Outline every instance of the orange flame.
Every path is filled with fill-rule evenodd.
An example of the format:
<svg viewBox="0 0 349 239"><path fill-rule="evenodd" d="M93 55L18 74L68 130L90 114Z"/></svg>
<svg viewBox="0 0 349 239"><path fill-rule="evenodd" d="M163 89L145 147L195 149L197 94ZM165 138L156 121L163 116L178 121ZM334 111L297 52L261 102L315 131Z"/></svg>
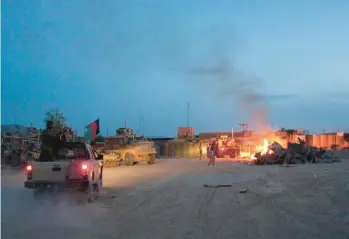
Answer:
<svg viewBox="0 0 349 239"><path fill-rule="evenodd" d="M255 150L255 153L260 152L262 156L263 155L272 153L272 151L269 147L269 141L266 139L264 139L262 145L258 145ZM256 158L253 153L252 155L251 153L250 158L252 159L256 159Z"/></svg>
<svg viewBox="0 0 349 239"><path fill-rule="evenodd" d="M272 150L269 149L269 141L265 139L264 138L264 143L261 150L261 155L264 155L268 153L268 154L272 153Z"/></svg>

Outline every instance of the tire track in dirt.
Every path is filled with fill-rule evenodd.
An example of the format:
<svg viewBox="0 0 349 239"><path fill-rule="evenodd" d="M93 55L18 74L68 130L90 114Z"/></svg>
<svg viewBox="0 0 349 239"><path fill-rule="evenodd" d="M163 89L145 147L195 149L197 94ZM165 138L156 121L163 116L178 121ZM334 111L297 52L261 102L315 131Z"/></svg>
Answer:
<svg viewBox="0 0 349 239"><path fill-rule="evenodd" d="M211 221L209 218L209 214L212 209L211 207L212 201L216 194L217 190L215 188L211 190L203 189L201 190L205 191L205 196L199 201L198 206L196 212L196 216L200 223L200 227L201 231L205 237L212 238L214 238L215 235L212 234L212 231L214 231L212 227Z"/></svg>
<svg viewBox="0 0 349 239"><path fill-rule="evenodd" d="M150 223L149 219L158 217L162 214L167 212L165 211L175 207L178 211L180 204L180 200L175 200L177 199L175 190L167 190L173 187L174 182L170 182L162 183L145 190L135 191L131 189L125 192L131 192L132 194L118 196L116 200L112 200L109 204L113 205L111 210L114 210L113 215L111 215L103 221L104 226L102 226L106 229L102 231L107 231L112 223L115 228L119 223L122 229L117 231L113 230L113 235L122 238L130 237L128 234L132 233L132 226L144 227L144 222L142 223L143 225L138 225L139 219L134 220L134 218L138 218L138 215L147 215L146 218L147 224L151 224ZM161 210L157 210L164 205L168 207ZM118 202L123 202L127 201L127 204L118 204ZM127 222L133 223L131 227ZM145 198L141 200L137 200L141 198Z"/></svg>
<svg viewBox="0 0 349 239"><path fill-rule="evenodd" d="M248 210L255 210L253 209L265 211L270 215L265 217L270 217L274 224L273 227L283 227L288 224L289 220L289 215L279 211L279 206L275 203L277 198L285 192L268 192L263 193L263 187L270 188L268 185L274 181L274 174L267 172L264 177L260 177L255 181L251 183L251 187L248 189L248 193L253 195L257 198L257 203L254 203L247 206ZM262 232L264 232L268 224L264 225L264 221L259 219L251 218L249 222L250 225L245 229L247 234L249 238L261 238ZM256 192L251 188L255 188L259 190ZM251 225L253 225L253 230L251 230ZM270 189L273 190L272 186Z"/></svg>

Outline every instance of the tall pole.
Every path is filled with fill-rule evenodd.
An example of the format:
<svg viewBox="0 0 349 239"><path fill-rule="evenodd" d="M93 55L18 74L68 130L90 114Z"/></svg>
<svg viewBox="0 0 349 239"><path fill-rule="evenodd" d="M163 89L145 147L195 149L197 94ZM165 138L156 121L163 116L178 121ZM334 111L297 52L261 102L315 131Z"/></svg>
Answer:
<svg viewBox="0 0 349 239"><path fill-rule="evenodd" d="M142 129L143 139L145 136L145 126L144 121L144 117L143 114L141 119L142 125Z"/></svg>
<svg viewBox="0 0 349 239"><path fill-rule="evenodd" d="M138 126L138 130L137 131L140 136L142 133L142 110L140 110L139 119Z"/></svg>
<svg viewBox="0 0 349 239"><path fill-rule="evenodd" d="M187 126L189 129L190 123L189 125L190 113L190 104L188 101L187 108Z"/></svg>

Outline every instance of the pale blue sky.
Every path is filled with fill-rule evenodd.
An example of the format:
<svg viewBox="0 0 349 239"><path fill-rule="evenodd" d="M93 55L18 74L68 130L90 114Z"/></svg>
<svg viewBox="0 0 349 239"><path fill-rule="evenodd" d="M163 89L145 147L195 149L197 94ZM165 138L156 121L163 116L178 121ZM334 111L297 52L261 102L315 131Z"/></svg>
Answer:
<svg viewBox="0 0 349 239"><path fill-rule="evenodd" d="M314 131L324 128L329 131L339 129L349 129L349 0L343 0L263 0L230 1L210 0L173 1L165 0L123 0L64 0L2 0L2 123L34 124L41 128L45 110L58 107L64 112L71 125L81 133L85 125L100 117L102 135L108 127L110 134L123 125L126 117L129 126L138 130L140 110L143 112L145 133L149 135L168 136L176 134L177 127L187 125L187 101L191 102L190 124L195 127L196 132L229 130L239 123L256 121L256 117L248 117L246 108L250 108L259 103L261 111L268 109L269 123L274 127L301 127ZM244 105L241 100L245 95L256 96L254 102ZM219 69L228 69L229 73L223 77ZM246 80L250 84L243 90Z"/></svg>

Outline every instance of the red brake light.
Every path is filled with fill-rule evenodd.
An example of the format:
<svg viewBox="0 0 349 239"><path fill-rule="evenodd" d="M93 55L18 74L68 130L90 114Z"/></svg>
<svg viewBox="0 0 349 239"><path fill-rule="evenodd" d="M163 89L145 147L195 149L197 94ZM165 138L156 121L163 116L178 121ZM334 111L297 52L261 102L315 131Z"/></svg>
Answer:
<svg viewBox="0 0 349 239"><path fill-rule="evenodd" d="M87 165L85 164L82 165L82 170L87 170Z"/></svg>
<svg viewBox="0 0 349 239"><path fill-rule="evenodd" d="M221 150L224 150L224 148L221 148Z"/></svg>
<svg viewBox="0 0 349 239"><path fill-rule="evenodd" d="M32 171L32 165L27 165L26 167L26 171Z"/></svg>

